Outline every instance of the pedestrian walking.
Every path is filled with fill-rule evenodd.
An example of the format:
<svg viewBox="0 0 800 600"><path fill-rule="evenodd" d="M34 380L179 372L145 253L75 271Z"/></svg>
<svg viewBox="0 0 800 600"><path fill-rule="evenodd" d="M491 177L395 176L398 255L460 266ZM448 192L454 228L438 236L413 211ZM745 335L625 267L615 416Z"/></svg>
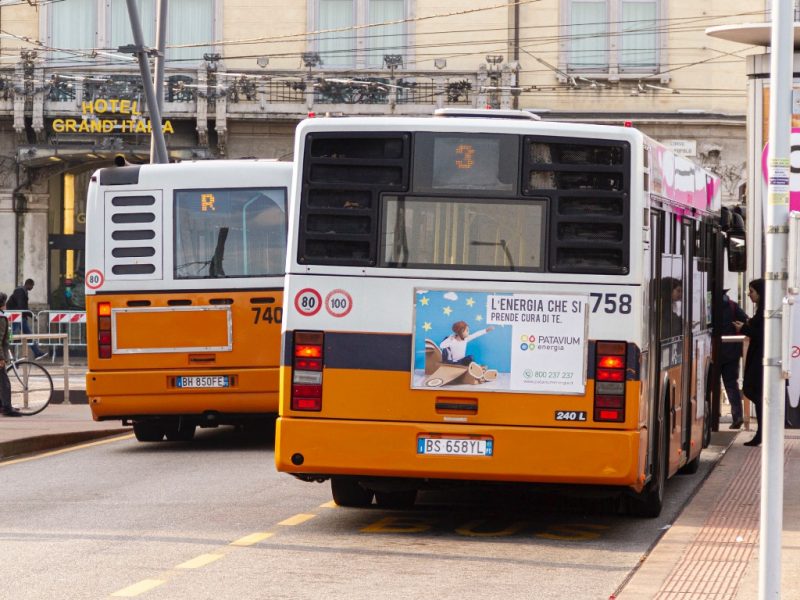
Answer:
<svg viewBox="0 0 800 600"><path fill-rule="evenodd" d="M34 281L29 278L20 286L16 288L8 299L7 306L8 310L23 311L29 311L29 291L34 288ZM19 323L13 323L13 331L16 335L20 333L20 329L23 334L32 334L30 323L28 321L29 315L23 312ZM48 354L41 349L37 341L34 340L31 346L35 360L43 359Z"/></svg>
<svg viewBox="0 0 800 600"><path fill-rule="evenodd" d="M5 313L7 298L5 293L0 292L0 410L4 416L10 416L12 417L21 416L21 413L13 408L11 401L11 388L10 383L6 369L6 361L9 356L10 346L10 337L11 333L8 319Z"/></svg>
<svg viewBox="0 0 800 600"><path fill-rule="evenodd" d="M745 363L742 392L756 406L757 428L754 437L743 445L750 446L760 446L762 439L763 399L763 364L764 342L764 279L757 279L750 282L749 287L749 297L756 306L755 315L745 322L739 321L733 322L736 330L749 337L749 343Z"/></svg>
<svg viewBox="0 0 800 600"><path fill-rule="evenodd" d="M743 344L739 342L734 343L722 342L720 352L720 373L731 409L732 422L728 429L740 429L743 424L743 406L738 383ZM734 322L746 322L748 318L746 314L736 302L728 296L729 289L723 289L721 316L721 335L725 336L737 334Z"/></svg>

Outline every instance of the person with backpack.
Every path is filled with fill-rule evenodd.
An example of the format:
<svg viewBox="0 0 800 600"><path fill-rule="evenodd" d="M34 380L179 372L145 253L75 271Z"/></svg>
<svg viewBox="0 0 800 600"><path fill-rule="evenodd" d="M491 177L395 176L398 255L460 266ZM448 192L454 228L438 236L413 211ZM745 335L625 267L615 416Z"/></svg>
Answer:
<svg viewBox="0 0 800 600"><path fill-rule="evenodd" d="M9 356L11 331L9 327L9 322L4 310L6 306L7 295L0 292L0 400L0 411L5 416L16 417L21 416L20 412L13 408L11 400L11 388L10 383L6 369L6 362Z"/></svg>
<svg viewBox="0 0 800 600"><path fill-rule="evenodd" d="M743 344L739 342L733 343L722 341L720 349L720 373L731 408L732 423L728 428L734 430L742 428L743 423L743 405L738 384ZM737 330L733 322L746 322L748 318L746 314L736 302L728 296L729 289L724 289L722 297L721 318L721 332L722 336L737 335Z"/></svg>
<svg viewBox="0 0 800 600"><path fill-rule="evenodd" d="M7 303L7 309L15 311L29 311L29 301L28 292L34 288L34 281L29 278L23 284L14 290ZM14 334L20 334L20 327L23 334L32 334L31 326L28 321L28 315L23 313L19 323L12 323ZM35 360L43 359L48 354L41 349L37 341L34 341L31 345Z"/></svg>

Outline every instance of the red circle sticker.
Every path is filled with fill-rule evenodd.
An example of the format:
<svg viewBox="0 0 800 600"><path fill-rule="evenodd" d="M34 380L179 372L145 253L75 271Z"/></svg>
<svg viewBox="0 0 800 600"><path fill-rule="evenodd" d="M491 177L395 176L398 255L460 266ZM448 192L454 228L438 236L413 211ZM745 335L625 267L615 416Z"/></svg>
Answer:
<svg viewBox="0 0 800 600"><path fill-rule="evenodd" d="M299 291L296 295L294 303L296 309L302 316L312 316L319 312L322 306L322 299L320 294L314 289L310 288L306 288Z"/></svg>
<svg viewBox="0 0 800 600"><path fill-rule="evenodd" d="M326 309L333 317L344 317L351 311L353 302L349 293L341 289L336 289L327 294L325 301Z"/></svg>
<svg viewBox="0 0 800 600"><path fill-rule="evenodd" d="M92 290L100 288L104 282L104 277L101 271L97 269L93 269L86 273L85 280L85 286Z"/></svg>

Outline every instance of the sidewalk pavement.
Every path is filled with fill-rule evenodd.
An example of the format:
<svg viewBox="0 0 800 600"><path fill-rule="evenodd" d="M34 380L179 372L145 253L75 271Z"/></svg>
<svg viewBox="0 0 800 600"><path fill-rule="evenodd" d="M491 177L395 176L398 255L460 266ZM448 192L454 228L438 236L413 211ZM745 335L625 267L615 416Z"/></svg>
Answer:
<svg viewBox="0 0 800 600"><path fill-rule="evenodd" d="M715 443L730 443L718 463L676 520L641 562L639 567L615 597L621 600L752 600L758 596L761 449L742 446L753 435L752 431L742 431L737 434L729 431L730 415L724 414L719 433L714 436ZM85 366L70 367L70 404L59 403L59 398L38 415L11 419L0 417L0 461L13 456L51 449L92 439L131 432L117 422L94 422L86 404L85 387ZM784 512L782 544L782 572L781 599L800 600L800 430L785 430ZM49 365L56 389L63 389L63 373L58 365Z"/></svg>
<svg viewBox="0 0 800 600"><path fill-rule="evenodd" d="M94 439L131 432L131 427L123 427L119 421L109 421L97 422L93 421L87 402L85 390L86 365L69 365L70 404L63 403L63 368L60 364L45 362L44 365L50 373L54 384L54 394L50 404L43 412L32 416L13 418L0 417L0 460L24 454L49 450Z"/></svg>
<svg viewBox="0 0 800 600"><path fill-rule="evenodd" d="M743 446L753 435L753 431L742 431L736 435L706 480L672 525L640 564L639 568L616 596L620 600L753 600L758 598L761 470L761 448ZM800 430L785 430L784 509L781 560L781 600L800 600ZM729 416L720 426L719 439L730 423Z"/></svg>

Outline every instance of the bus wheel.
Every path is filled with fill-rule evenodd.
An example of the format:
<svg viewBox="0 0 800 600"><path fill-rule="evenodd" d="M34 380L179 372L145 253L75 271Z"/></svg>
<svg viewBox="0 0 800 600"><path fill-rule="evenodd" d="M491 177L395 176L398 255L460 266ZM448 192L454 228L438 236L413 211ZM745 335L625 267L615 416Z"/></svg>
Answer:
<svg viewBox="0 0 800 600"><path fill-rule="evenodd" d="M664 418L660 425L659 438L657 442L658 452L656 458L656 468L652 478L643 491L629 499L629 514L634 517L655 518L659 516L663 506L664 492L666 484L668 465L668 450L669 446L668 435L668 425L667 421L668 413L665 408Z"/></svg>
<svg viewBox="0 0 800 600"><path fill-rule="evenodd" d="M711 393L707 383L706 385L705 398L705 417L703 427L702 448L706 448L710 445L712 430L711 405ZM708 382L711 375L710 369L705 381Z"/></svg>
<svg viewBox="0 0 800 600"><path fill-rule="evenodd" d="M133 428L136 439L141 442L156 442L160 441L164 438L165 432L161 423L150 421L140 421L133 424Z"/></svg>
<svg viewBox="0 0 800 600"><path fill-rule="evenodd" d="M413 507L416 501L417 489L411 489L409 490L403 490L387 492L375 491L375 498L377 505L382 508L397 509L409 509Z"/></svg>
<svg viewBox="0 0 800 600"><path fill-rule="evenodd" d="M167 440L172 442L183 441L191 441L195 434L196 424L186 423L181 420L171 424L167 427L165 432Z"/></svg>
<svg viewBox="0 0 800 600"><path fill-rule="evenodd" d="M360 508L371 505L374 493L360 485L358 481L354 479L343 477L331 477L331 489L334 502L339 506Z"/></svg>

